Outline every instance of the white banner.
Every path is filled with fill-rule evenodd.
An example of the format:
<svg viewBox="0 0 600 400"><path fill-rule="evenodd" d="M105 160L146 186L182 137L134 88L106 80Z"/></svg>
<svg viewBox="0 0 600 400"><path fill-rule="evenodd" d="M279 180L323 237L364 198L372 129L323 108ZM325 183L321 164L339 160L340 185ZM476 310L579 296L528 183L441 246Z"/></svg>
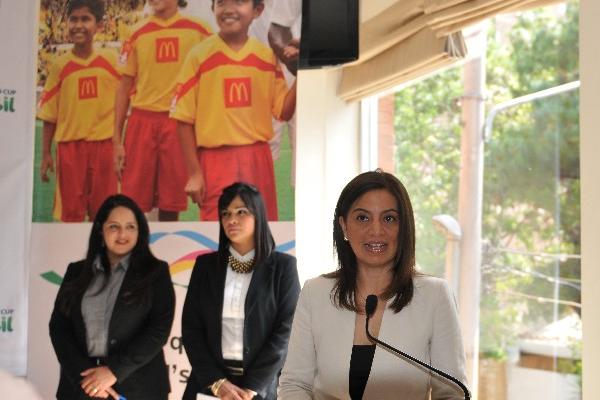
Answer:
<svg viewBox="0 0 600 400"><path fill-rule="evenodd" d="M34 250L31 261L29 338L28 377L45 399L53 399L58 383L59 367L49 339L48 324L54 301L68 263L84 258L91 225L87 223L75 224L49 224L35 223L32 232L32 246ZM176 310L174 324L165 351L170 372L171 390L170 399L181 399L190 370L190 366L181 343L181 313L189 279L195 259L199 254L216 250L218 243L218 224L213 222L178 222L176 223L151 223L151 247L154 254L159 258L169 263L176 294ZM279 251L294 254L295 247L294 236L294 222L275 222L270 224Z"/></svg>
<svg viewBox="0 0 600 400"><path fill-rule="evenodd" d="M0 219L2 226L0 230L0 253L2 257L0 264L0 367L18 375L26 375L27 320L27 267L29 256L29 238L31 223L32 174L33 162L33 115L35 104L35 91L34 82L36 62L35 54L37 33L37 1L14 1L0 0L0 80L0 195Z"/></svg>

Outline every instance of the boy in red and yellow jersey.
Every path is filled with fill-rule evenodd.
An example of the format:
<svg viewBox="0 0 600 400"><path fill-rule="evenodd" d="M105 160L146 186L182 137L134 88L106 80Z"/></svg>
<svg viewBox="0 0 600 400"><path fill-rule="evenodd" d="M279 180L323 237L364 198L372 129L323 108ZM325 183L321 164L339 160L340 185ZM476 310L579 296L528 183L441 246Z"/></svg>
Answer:
<svg viewBox="0 0 600 400"><path fill-rule="evenodd" d="M116 69L117 53L104 49L93 49L94 35L101 26L104 13L103 0L71 0L67 6L67 24L69 36L74 45L73 49L57 59L52 65L39 102L37 118L43 121L43 143L41 169L41 181L48 182L48 171L54 171L54 162L51 151L52 140L56 141L56 189L53 215L55 219L65 222L82 222L86 216L92 221L98 208L105 198L117 192L117 179L112 166L112 143L114 99L120 76Z"/></svg>
<svg viewBox="0 0 600 400"><path fill-rule="evenodd" d="M122 181L122 192L135 200L143 211L147 212L157 205L159 212L159 221L173 221L178 219L178 213L188 207L184 190L186 174L176 130L176 122L169 119L168 111L175 89L177 75L187 54L192 47L210 35L210 28L201 20L183 16L178 11L178 6L184 7L187 2L180 0L148 0L154 14L138 24L124 43L119 60L123 77L117 93L115 104L114 158L115 168ZM122 134L131 97L131 109L123 145Z"/></svg>
<svg viewBox="0 0 600 400"><path fill-rule="evenodd" d="M264 7L262 0L213 0L213 10L220 30L191 51L180 73L177 90L170 116L178 121L178 131L189 175L185 190L201 208L201 219L206 220L218 220L217 202L223 188L237 181L244 181L257 187L264 197L269 220L277 220L277 204L273 163L268 141L273 137L272 116L280 120L289 120L295 111L295 82L288 91L281 69L272 50L247 34L249 26L261 13Z"/></svg>

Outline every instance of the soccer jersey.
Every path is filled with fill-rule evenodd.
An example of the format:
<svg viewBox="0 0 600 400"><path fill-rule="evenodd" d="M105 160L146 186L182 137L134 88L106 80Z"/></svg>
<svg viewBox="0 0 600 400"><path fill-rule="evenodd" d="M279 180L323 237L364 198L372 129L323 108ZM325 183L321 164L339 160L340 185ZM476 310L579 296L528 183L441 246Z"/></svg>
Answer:
<svg viewBox="0 0 600 400"><path fill-rule="evenodd" d="M238 52L233 50L217 35L213 35L191 51L179 75L177 89L171 111L172 118L195 125L196 144L200 147L213 148L225 145L245 145L269 140L273 137L272 116L280 120L286 94L288 90L278 62L272 50L251 36Z"/></svg>
<svg viewBox="0 0 600 400"><path fill-rule="evenodd" d="M55 142L63 142L77 140L99 141L112 137L114 124L114 100L120 77L116 69L117 53L108 49L97 49L86 59L79 58L70 51L58 58L49 69L49 74L39 101L37 117L41 120L57 124L54 136Z"/></svg>
<svg viewBox="0 0 600 400"><path fill-rule="evenodd" d="M135 26L130 35L124 42L119 59L120 72L126 75L134 77L136 81L135 92L131 101L132 107L148 111L168 111L174 92L177 76L185 58L191 48L210 35L211 31L207 24L199 19L183 16L177 13L170 18L165 20L151 16Z"/></svg>

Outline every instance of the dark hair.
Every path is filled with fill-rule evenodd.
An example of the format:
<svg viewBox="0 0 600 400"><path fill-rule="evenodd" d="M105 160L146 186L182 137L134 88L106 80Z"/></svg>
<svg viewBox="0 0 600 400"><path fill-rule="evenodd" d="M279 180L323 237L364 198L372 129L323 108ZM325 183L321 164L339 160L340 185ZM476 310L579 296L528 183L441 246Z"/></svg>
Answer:
<svg viewBox="0 0 600 400"><path fill-rule="evenodd" d="M152 268L158 261L151 251L149 245L150 235L148 223L141 209L131 198L121 194L117 194L108 197L99 208L95 216L89 238L87 253L83 265L83 269L76 279L66 284L62 291L59 304L61 311L68 315L71 308L86 291L94 275L94 261L99 257L101 265L107 277L111 274L111 269L103 237L103 226L113 209L123 206L133 212L138 226L138 236L137 241L130 254L129 268L135 277L133 288L123 295L128 303L139 303L147 300L149 294L147 289L155 274L159 272L159 268ZM105 279L105 286L109 280Z"/></svg>
<svg viewBox="0 0 600 400"><path fill-rule="evenodd" d="M383 295L386 300L395 297L391 305L393 311L398 312L411 301L413 294L413 279L416 275L415 262L415 227L412 206L406 189L400 181L393 175L379 170L362 173L350 181L342 191L337 203L333 220L333 244L338 257L338 269L324 276L336 280L332 293L332 299L337 306L357 312L358 310L355 300L357 273L357 264L356 257L348 241L344 240L344 235L339 221L340 217L346 220L352 206L363 194L375 190L387 190L396 200L400 226L398 237L397 251L394 261L394 268L392 281Z"/></svg>
<svg viewBox="0 0 600 400"><path fill-rule="evenodd" d="M254 8L258 6L260 4L264 2L264 0L252 0L253 2L253 6ZM214 8L214 4L215 0L211 0L212 5Z"/></svg>
<svg viewBox="0 0 600 400"><path fill-rule="evenodd" d="M67 12L67 16L70 16L74 10L82 8L87 7L96 20L96 22L100 22L103 20L105 13L105 6L103 0L69 0L66 8Z"/></svg>
<svg viewBox="0 0 600 400"><path fill-rule="evenodd" d="M183 8L185 8L188 4L186 0L178 0L178 7Z"/></svg>
<svg viewBox="0 0 600 400"><path fill-rule="evenodd" d="M227 208L236 196L239 196L253 216L255 220L254 237L254 246L255 252L254 265L258 266L275 250L275 243L267 221L266 211L263 199L259 191L253 186L249 184L241 182L236 182L223 190L218 202L218 207L219 213ZM223 262L227 260L230 242L225 233L221 218L219 218L219 245L218 249L219 259Z"/></svg>

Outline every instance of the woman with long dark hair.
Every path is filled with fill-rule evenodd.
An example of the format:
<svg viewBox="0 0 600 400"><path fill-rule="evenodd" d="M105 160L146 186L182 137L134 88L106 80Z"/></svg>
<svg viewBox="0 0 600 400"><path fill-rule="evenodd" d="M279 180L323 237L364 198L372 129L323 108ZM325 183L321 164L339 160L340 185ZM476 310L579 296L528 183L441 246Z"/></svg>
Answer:
<svg viewBox="0 0 600 400"><path fill-rule="evenodd" d="M113 397L117 399L119 393L129 400L166 400L170 391L168 372L162 349L168 338L174 315L175 296L167 263L156 258L149 249L149 227L143 212L131 199L123 195L114 195L107 198L97 211L91 230L86 258L69 265L58 293L50 322L50 337L61 368L57 399L72 400Z"/></svg>
<svg viewBox="0 0 600 400"><path fill-rule="evenodd" d="M262 399L275 399L278 376L284 361L294 312L300 288L295 257L275 251L275 243L268 225L263 199L257 189L245 183L235 183L224 190L218 201L220 234L218 252L198 256L191 276L182 316L182 331L183 341L192 369L183 398L185 400L195 400L198 393L214 395L222 399L245 400L253 398Z"/></svg>
<svg viewBox="0 0 600 400"><path fill-rule="evenodd" d="M368 326L373 336L402 350L416 358L447 372L465 382L464 356L453 294L444 280L418 273L415 267L415 227L412 206L406 189L394 175L377 170L360 174L347 184L340 195L333 219L333 242L338 258L338 270L306 282L302 290L294 319L288 355L280 380L279 399L297 399L428 399L430 389L432 399L463 399L462 389L441 381L419 366L398 358L384 349L376 348L365 333L365 308L367 295L376 295L379 301Z"/></svg>

